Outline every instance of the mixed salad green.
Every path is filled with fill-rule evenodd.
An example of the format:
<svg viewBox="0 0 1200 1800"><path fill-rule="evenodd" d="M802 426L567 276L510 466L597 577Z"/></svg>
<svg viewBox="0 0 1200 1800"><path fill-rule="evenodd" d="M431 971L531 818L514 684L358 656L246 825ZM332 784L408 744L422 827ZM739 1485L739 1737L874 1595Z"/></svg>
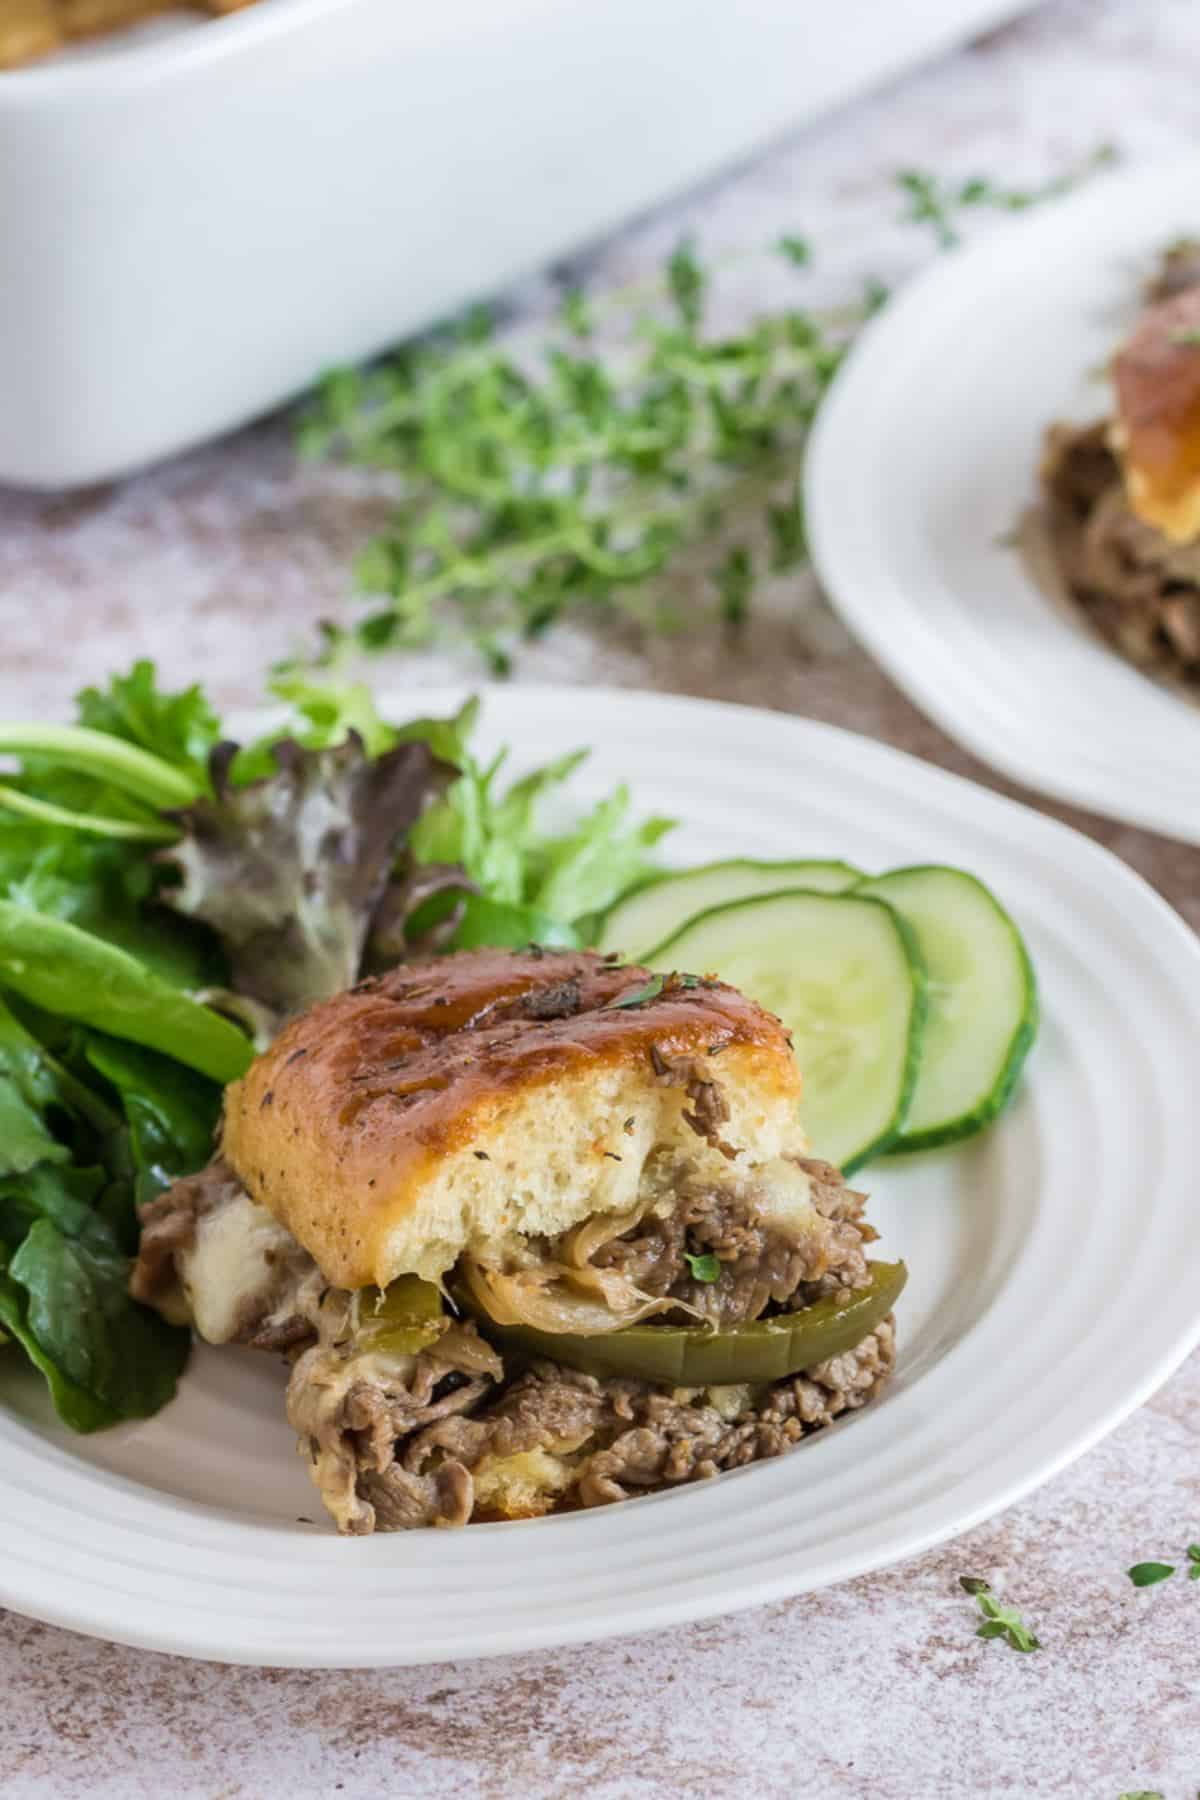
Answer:
<svg viewBox="0 0 1200 1800"><path fill-rule="evenodd" d="M80 1432L151 1414L169 1399L188 1355L188 1337L126 1294L139 1206L209 1159L223 1084L241 1075L280 1017L411 951L531 941L575 945L591 934L591 921L651 870L650 852L671 821L633 821L629 792L621 787L563 835L540 829L539 804L571 775L582 756L565 757L504 787L501 756L482 766L468 746L479 707L471 701L452 719L416 719L398 728L381 720L365 687L275 683L290 716L268 737L240 747L229 742L199 686L166 694L144 661L104 689L82 692L73 726L0 726L0 752L16 766L0 785L0 1338L19 1344L47 1380L59 1417Z"/></svg>
<svg viewBox="0 0 1200 1800"><path fill-rule="evenodd" d="M188 1335L130 1299L127 1286L140 1206L209 1160L224 1084L239 1077L285 1016L402 959L479 946L600 946L661 970L620 1004L641 1005L680 967L720 975L778 1013L791 1032L805 1076L805 1121L817 1151L851 1171L873 1155L952 1142L988 1124L1009 1097L1036 1030L1036 987L1018 930L986 888L965 872L933 866L871 878L844 861L722 862L680 873L659 867L654 852L673 820L635 817L624 785L558 833L544 826L544 803L572 777L586 752L573 752L506 784L504 753L483 764L472 750L477 701L450 717L385 722L366 688L279 677L271 689L285 710L277 729L246 745L229 740L199 687L166 694L144 661L100 690L82 692L73 726L0 725L0 753L11 769L0 781L0 1340L21 1348L45 1378L60 1419L80 1432L150 1415L170 1399L188 1354Z"/></svg>

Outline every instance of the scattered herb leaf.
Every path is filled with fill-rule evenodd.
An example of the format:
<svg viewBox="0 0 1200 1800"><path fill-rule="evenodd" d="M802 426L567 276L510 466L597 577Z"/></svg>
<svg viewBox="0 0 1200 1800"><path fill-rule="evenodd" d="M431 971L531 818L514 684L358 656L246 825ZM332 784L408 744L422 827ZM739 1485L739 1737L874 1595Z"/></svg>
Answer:
<svg viewBox="0 0 1200 1800"><path fill-rule="evenodd" d="M1171 1577L1175 1572L1175 1566L1157 1561L1146 1561L1134 1565L1128 1569L1127 1574L1134 1587L1142 1588L1155 1585Z"/></svg>
<svg viewBox="0 0 1200 1800"><path fill-rule="evenodd" d="M1041 1647L1038 1639L1027 1627L1016 1609L1003 1605L995 1596L988 1582L982 1578L959 1577L960 1585L966 1593L975 1598L985 1621L977 1630L976 1636L987 1639L1003 1637L1010 1647L1019 1652L1033 1652Z"/></svg>
<svg viewBox="0 0 1200 1800"><path fill-rule="evenodd" d="M609 1002L608 1009L613 1010L636 1008L648 1003L661 995L664 986L665 976L656 973L640 987Z"/></svg>
<svg viewBox="0 0 1200 1800"><path fill-rule="evenodd" d="M778 240L778 251L793 265L800 268L806 268L812 262L812 247L808 239L792 234L786 234Z"/></svg>
<svg viewBox="0 0 1200 1800"><path fill-rule="evenodd" d="M694 1254L685 1251L684 1255L694 1279L705 1284L715 1283L719 1278L721 1266L719 1258L714 1253Z"/></svg>
<svg viewBox="0 0 1200 1800"><path fill-rule="evenodd" d="M741 544L730 549L714 577L720 596L720 612L725 623L731 626L741 626L748 614L750 596L753 584L753 571L749 550Z"/></svg>

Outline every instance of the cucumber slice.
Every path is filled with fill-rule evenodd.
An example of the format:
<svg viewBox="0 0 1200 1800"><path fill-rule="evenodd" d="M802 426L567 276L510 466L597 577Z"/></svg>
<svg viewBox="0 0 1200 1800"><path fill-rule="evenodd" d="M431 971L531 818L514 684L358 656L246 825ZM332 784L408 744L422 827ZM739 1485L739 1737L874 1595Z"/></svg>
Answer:
<svg viewBox="0 0 1200 1800"><path fill-rule="evenodd" d="M1036 1034L1038 1015L1036 978L1018 929L990 891L973 876L946 866L920 866L898 870L862 884L853 892L885 899L909 922L918 939L928 974L929 1009L919 1074L907 1121L893 1150L925 1149L967 1137L991 1121L1006 1104Z"/></svg>
<svg viewBox="0 0 1200 1800"><path fill-rule="evenodd" d="M710 863L679 874L661 876L615 904L602 921L598 948L606 952L617 950L635 962L697 915L714 907L750 896L801 888L825 892L842 892L864 879L863 872L842 861L765 861L737 859Z"/></svg>
<svg viewBox="0 0 1200 1800"><path fill-rule="evenodd" d="M663 971L680 969L719 975L779 1016L792 1035L804 1082L803 1117L815 1151L848 1172L891 1145L902 1129L916 1079L925 1007L924 972L915 935L889 904L857 892L835 895L794 891L734 901L695 918L643 960Z"/></svg>

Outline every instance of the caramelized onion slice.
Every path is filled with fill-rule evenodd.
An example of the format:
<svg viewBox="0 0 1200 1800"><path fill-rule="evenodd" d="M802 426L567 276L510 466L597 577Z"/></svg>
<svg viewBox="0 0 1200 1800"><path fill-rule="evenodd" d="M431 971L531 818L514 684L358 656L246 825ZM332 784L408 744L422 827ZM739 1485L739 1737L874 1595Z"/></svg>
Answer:
<svg viewBox="0 0 1200 1800"><path fill-rule="evenodd" d="M528 1326L543 1333L606 1334L661 1312L677 1309L680 1302L668 1296L656 1298L644 1294L616 1271L571 1268L552 1262L508 1273L482 1267L475 1259L466 1257L461 1266L471 1299L488 1320L500 1326Z"/></svg>

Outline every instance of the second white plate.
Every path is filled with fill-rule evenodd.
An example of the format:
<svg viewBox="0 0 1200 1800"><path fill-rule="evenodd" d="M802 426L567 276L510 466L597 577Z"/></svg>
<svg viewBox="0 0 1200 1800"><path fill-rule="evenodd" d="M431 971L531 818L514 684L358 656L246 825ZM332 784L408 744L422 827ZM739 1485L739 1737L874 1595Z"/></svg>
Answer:
<svg viewBox="0 0 1200 1800"><path fill-rule="evenodd" d="M1042 434L1054 419L1091 420L1111 409L1110 389L1095 373L1106 365L1156 258L1174 237L1200 234L1200 159L1190 158L1100 178L1083 190L946 257L889 305L856 346L820 415L808 458L807 508L814 558L825 587L857 635L919 706L974 753L1016 781L1107 815L1200 845L1200 709L1126 664L1065 607L1042 593L1008 538L1035 495Z"/></svg>
<svg viewBox="0 0 1200 1800"><path fill-rule="evenodd" d="M1200 943L1138 877L1090 841L1028 810L880 745L818 724L749 710L647 695L511 689L487 695L482 747L512 743L516 769L584 743L597 747L577 782L581 806L630 777L639 807L684 819L673 853L684 863L741 855L844 857L870 870L925 860L961 862L994 886L1026 933L1041 981L1044 1026L1014 1106L990 1132L959 1148L877 1165L864 1172L885 1257L905 1256L912 1276L897 1310L900 1351L896 1379L878 1402L780 1459L680 1491L550 1520L340 1540L324 1517L284 1418L281 1360L246 1351L198 1348L175 1401L154 1420L86 1438L70 1437L49 1419L40 1387L14 1356L0 1353L0 1604L91 1633L190 1655L268 1664L381 1665L490 1654L646 1629L800 1592L892 1562L967 1528L1052 1475L1146 1398L1200 1336L1200 1251L1193 1200L1200 1145L1194 1069L1200 1030ZM387 717L449 708L456 695L393 695Z"/></svg>

